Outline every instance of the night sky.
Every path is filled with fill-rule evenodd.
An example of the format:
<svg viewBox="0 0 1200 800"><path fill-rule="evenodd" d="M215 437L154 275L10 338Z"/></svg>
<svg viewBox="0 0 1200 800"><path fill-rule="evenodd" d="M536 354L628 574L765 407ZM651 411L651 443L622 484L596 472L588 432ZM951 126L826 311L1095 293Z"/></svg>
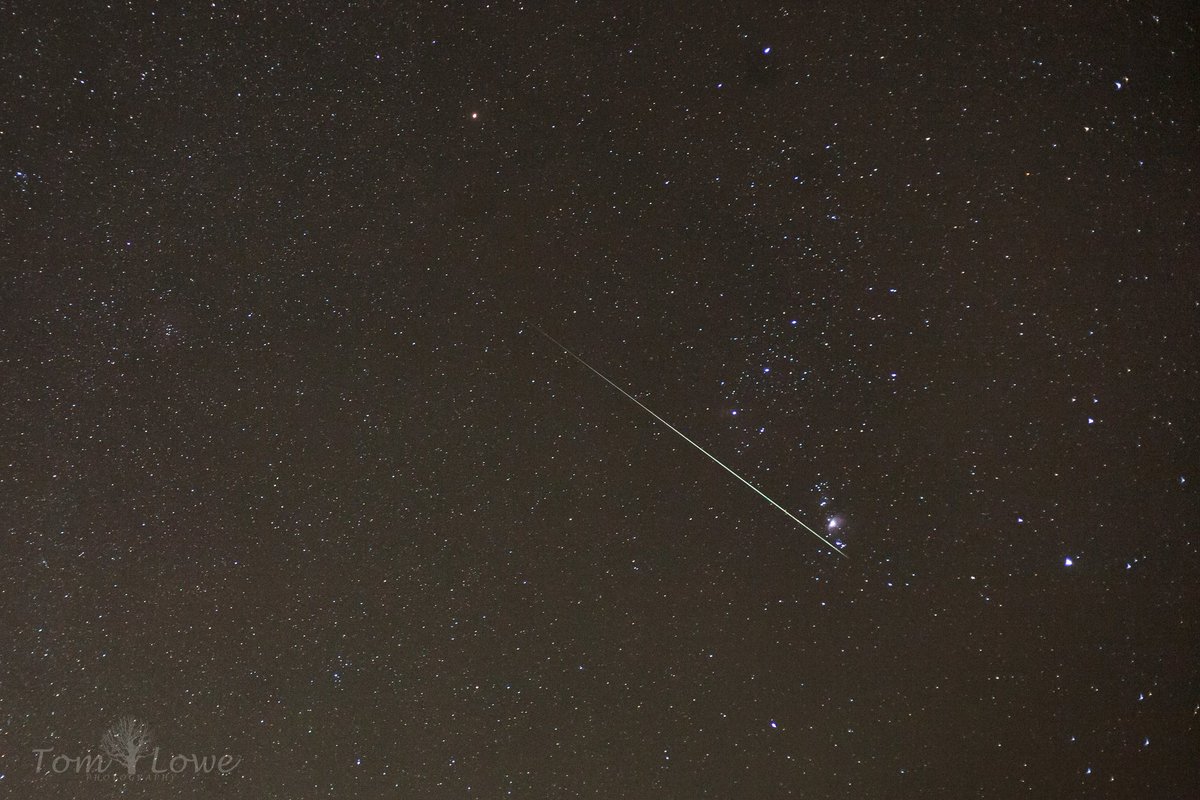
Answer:
<svg viewBox="0 0 1200 800"><path fill-rule="evenodd" d="M459 798L1194 798L1200 795L1200 544L1197 458L1200 87L1196 8L1189 3L921 5L779 4L296 4L12 2L0 12L0 797ZM86 756L123 714L147 722L162 753L236 754L234 773L157 780L37 773L34 751ZM535 331L547 331L843 550L837 554Z"/></svg>

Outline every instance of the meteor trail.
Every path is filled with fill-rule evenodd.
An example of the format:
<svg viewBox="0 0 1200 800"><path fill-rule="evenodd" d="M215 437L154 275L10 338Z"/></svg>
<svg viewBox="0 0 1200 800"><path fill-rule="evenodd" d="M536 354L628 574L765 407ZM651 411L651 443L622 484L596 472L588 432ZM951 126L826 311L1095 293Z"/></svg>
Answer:
<svg viewBox="0 0 1200 800"><path fill-rule="evenodd" d="M537 326L530 323L526 323L544 337L552 342L570 356L640 407L654 418L679 436L790 518L819 539L842 557L848 557L842 550L817 531L799 519L736 472L642 403L620 386L593 367L581 357Z"/></svg>

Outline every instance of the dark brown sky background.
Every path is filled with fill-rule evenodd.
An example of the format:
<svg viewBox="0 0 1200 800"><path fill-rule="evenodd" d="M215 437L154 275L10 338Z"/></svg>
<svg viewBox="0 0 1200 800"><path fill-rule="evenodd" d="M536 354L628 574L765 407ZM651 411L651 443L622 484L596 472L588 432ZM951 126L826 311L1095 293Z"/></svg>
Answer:
<svg viewBox="0 0 1200 800"><path fill-rule="evenodd" d="M1200 792L1197 549L1197 12L1186 3L859 6L802 4L104 4L48 3L0 6L0 797L279 798L1193 798ZM83 755L125 713L149 722L164 753L232 752L244 758L236 775L132 783L35 774L34 748ZM538 324L845 550L840 557L533 331Z"/></svg>

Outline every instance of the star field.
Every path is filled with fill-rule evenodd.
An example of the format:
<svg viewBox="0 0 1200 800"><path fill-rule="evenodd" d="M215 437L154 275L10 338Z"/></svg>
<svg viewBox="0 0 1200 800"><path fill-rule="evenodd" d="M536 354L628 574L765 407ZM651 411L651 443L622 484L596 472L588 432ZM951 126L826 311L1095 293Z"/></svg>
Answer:
<svg viewBox="0 0 1200 800"><path fill-rule="evenodd" d="M770 5L48 3L0 8L0 622L0 797L394 798L1195 797L1200 792L1196 452L1198 54L1196 10L1185 4L846 7ZM242 760L231 774L135 779L37 771L37 748L82 757L121 716L146 721L163 753L232 753ZM840 557L536 333L539 325L842 549Z"/></svg>

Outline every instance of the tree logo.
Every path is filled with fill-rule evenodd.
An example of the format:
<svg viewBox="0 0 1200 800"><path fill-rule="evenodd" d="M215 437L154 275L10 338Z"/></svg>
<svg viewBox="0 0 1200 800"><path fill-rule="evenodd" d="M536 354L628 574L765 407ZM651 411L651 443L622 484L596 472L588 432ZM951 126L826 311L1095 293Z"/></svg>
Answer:
<svg viewBox="0 0 1200 800"><path fill-rule="evenodd" d="M101 740L101 750L106 757L125 767L129 776L135 776L137 761L150 753L151 732L147 725L130 716L125 716L116 721L104 734Z"/></svg>

